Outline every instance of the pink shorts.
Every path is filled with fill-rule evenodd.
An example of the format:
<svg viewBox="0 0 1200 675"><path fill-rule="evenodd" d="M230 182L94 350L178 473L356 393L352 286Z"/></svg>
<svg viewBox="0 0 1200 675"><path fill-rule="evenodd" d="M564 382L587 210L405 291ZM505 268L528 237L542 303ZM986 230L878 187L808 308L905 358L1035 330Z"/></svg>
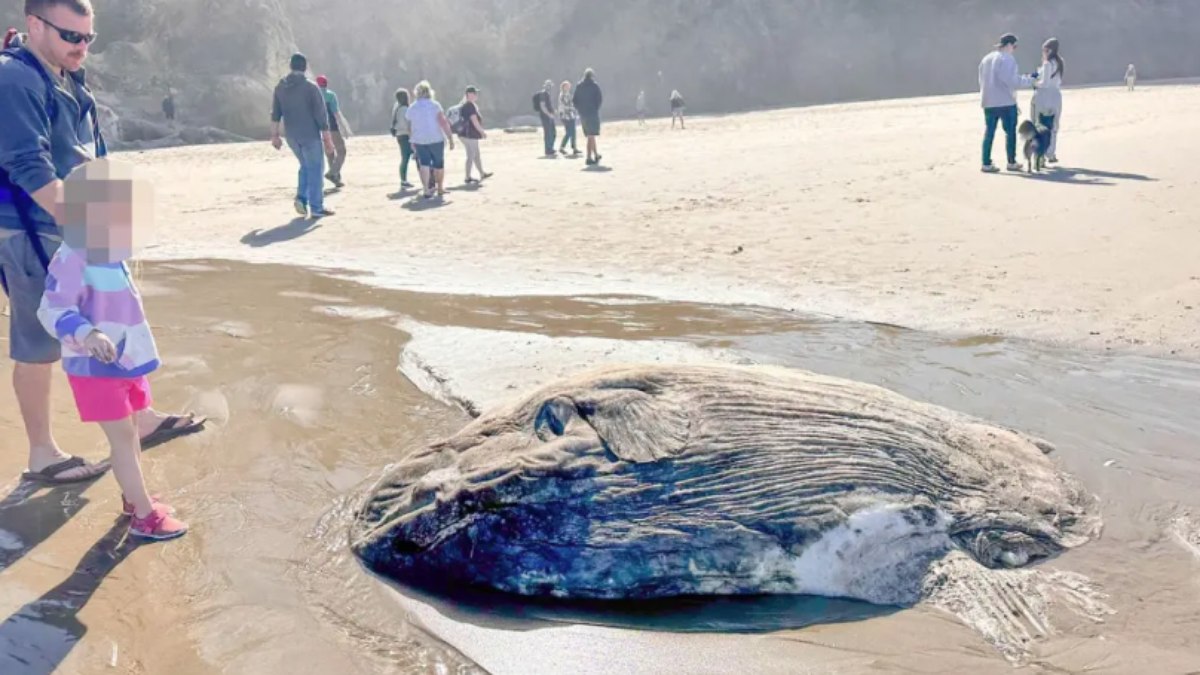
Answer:
<svg viewBox="0 0 1200 675"><path fill-rule="evenodd" d="M107 422L128 419L135 413L149 408L151 404L150 386L146 377L128 378L104 378L67 375L82 422Z"/></svg>

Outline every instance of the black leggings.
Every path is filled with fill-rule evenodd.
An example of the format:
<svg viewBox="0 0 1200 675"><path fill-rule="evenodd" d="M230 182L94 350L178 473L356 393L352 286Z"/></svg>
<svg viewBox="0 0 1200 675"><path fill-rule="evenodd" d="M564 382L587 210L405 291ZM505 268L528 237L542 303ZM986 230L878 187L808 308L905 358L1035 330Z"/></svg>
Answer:
<svg viewBox="0 0 1200 675"><path fill-rule="evenodd" d="M410 138L407 134L397 137L401 153L401 161L399 170L400 176L402 182L407 182L408 167L410 159L414 156L414 152L410 142Z"/></svg>

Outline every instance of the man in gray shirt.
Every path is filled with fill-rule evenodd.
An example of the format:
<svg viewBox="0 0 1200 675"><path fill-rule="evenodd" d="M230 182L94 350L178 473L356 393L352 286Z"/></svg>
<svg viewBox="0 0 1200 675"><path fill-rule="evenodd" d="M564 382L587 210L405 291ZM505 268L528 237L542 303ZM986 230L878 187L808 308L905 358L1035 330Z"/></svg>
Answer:
<svg viewBox="0 0 1200 675"><path fill-rule="evenodd" d="M287 143L300 162L297 194L294 204L297 214L317 218L334 214L323 206L323 179L325 154L334 155L334 149L324 97L317 85L306 78L307 58L298 52L292 56L290 62L291 72L278 83L274 92L271 122L271 143L277 150L281 149L280 124L282 119Z"/></svg>

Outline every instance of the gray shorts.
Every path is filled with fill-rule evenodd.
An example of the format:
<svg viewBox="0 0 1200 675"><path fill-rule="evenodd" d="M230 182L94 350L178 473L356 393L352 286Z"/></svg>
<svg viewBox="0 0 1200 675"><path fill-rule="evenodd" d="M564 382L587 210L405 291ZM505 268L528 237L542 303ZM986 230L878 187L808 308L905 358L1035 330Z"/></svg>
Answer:
<svg viewBox="0 0 1200 675"><path fill-rule="evenodd" d="M9 299L10 311L9 328L10 356L15 361L25 363L52 363L61 359L61 346L58 340L46 332L37 318L37 311L45 290L46 274L28 236L24 233L9 235L0 232L0 283ZM53 256L60 243L59 239L43 236L41 240L48 256Z"/></svg>

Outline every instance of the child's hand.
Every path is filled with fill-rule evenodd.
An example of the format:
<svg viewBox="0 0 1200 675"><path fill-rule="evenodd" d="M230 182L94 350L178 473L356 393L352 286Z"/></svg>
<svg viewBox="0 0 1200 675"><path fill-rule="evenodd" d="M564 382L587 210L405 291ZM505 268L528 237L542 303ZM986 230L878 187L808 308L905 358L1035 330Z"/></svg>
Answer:
<svg viewBox="0 0 1200 675"><path fill-rule="evenodd" d="M116 348L114 344L108 336L98 330L93 330L85 339L84 344L91 356L103 363L110 364L116 360Z"/></svg>

